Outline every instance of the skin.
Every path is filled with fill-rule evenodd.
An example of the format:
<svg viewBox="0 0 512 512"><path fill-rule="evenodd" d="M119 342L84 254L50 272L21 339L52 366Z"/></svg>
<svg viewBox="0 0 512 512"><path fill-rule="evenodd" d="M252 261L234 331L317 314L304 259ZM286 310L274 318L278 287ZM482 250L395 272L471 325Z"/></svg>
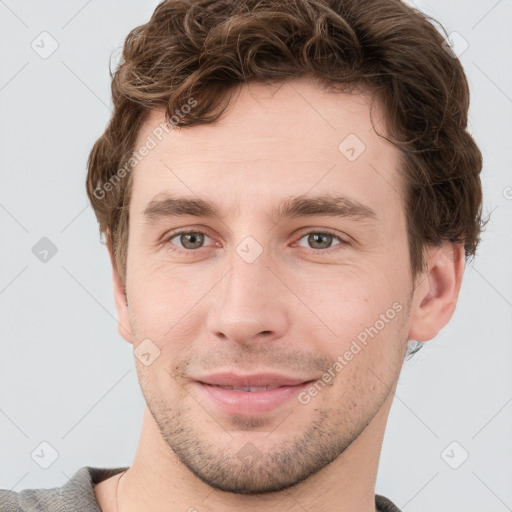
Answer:
<svg viewBox="0 0 512 512"><path fill-rule="evenodd" d="M135 348L148 337L161 353L148 367L135 358L139 380L147 405L135 461L119 483L119 510L158 511L354 511L375 511L375 482L385 427L409 340L426 341L435 337L454 312L465 266L463 246L450 244L426 249L428 268L412 285L398 149L376 134L370 120L370 97L364 94L327 93L314 81L302 79L272 86L244 84L220 122L172 131L134 168L130 215L126 293L113 263L114 290L120 333ZM248 417L224 413L193 385L192 376L223 371L250 373L269 371L315 381L350 347L353 340L397 302L401 308L307 405L293 399L273 411ZM337 191L371 207L377 214L372 222L343 217L318 216L279 220L270 216L271 208L290 195L317 195ZM188 216L161 219L151 225L142 213L147 204L162 192L198 197L215 202L226 216L212 219ZM119 474L94 487L101 509L116 512L115 490ZM349 161L337 147L350 134L357 134L367 148L355 161ZM240 257L235 248L248 236L254 237L264 252L251 264ZM168 240L177 227L200 231L207 235L199 249L178 236ZM164 118L162 111L154 110L139 134L138 148ZM308 233L335 233L326 250L310 244ZM237 454L249 445L256 455L249 463ZM376 103L372 112L375 121L386 117ZM376 123L379 134L386 126Z"/></svg>

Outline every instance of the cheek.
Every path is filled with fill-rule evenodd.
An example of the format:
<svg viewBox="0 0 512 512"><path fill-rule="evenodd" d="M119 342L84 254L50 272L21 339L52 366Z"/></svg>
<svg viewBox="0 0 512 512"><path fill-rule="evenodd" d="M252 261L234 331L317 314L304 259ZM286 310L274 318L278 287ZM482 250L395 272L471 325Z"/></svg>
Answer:
<svg viewBox="0 0 512 512"><path fill-rule="evenodd" d="M403 292L399 282L382 269L377 269L369 267L342 267L332 270L327 274L306 280L299 288L299 293L311 308L318 308L319 314L332 329L336 335L345 338L349 335L353 335L376 322L396 301L401 302ZM313 286L306 283L316 283Z"/></svg>
<svg viewBox="0 0 512 512"><path fill-rule="evenodd" d="M207 289L205 282L192 276L185 266L175 265L171 266L168 262L155 261L155 259L144 255L134 255L128 266L128 293L131 311L141 325L148 329L157 338L162 336L188 312L193 309L194 306Z"/></svg>
<svg viewBox="0 0 512 512"><path fill-rule="evenodd" d="M365 315L372 319L367 321L359 316L357 322L347 321L342 334L338 336L330 347L324 346L324 351L328 351L332 364L320 379L326 381L325 388L333 390L322 395L329 403L334 396L345 413L365 415L370 404L380 404L398 377L403 361L404 320L405 308L397 301L389 308L382 309L382 313L375 315L368 314L368 309Z"/></svg>
<svg viewBox="0 0 512 512"><path fill-rule="evenodd" d="M144 389L169 389L169 385L176 388L176 393L181 388L173 381L174 362L190 352L193 340L200 339L202 324L193 320L198 311L197 304L200 297L204 295L204 282L191 283L179 275L177 270L173 275L158 268L148 271L142 266L138 266L136 271L131 274L131 289L135 292L129 296L132 328L135 345L141 344L145 340L149 338L152 353L159 354L148 367L140 360L136 361L138 375Z"/></svg>
<svg viewBox="0 0 512 512"><path fill-rule="evenodd" d="M350 375L355 368L363 368L368 365L378 367L389 363L403 343L404 317L406 310L404 281L400 282L398 277L379 269L373 271L368 268L364 271L357 269L352 272L344 272L339 275L339 279L325 282L322 296L318 295L311 302L311 309L319 308L315 310L329 330L325 329L326 336L316 336L320 342L319 349L328 353L330 360L339 362L336 366L337 374L341 371Z"/></svg>

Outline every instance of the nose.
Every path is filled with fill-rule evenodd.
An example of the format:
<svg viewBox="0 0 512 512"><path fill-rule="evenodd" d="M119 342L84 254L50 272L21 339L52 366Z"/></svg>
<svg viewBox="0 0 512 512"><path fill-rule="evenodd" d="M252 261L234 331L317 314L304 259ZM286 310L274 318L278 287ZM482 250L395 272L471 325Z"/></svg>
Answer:
<svg viewBox="0 0 512 512"><path fill-rule="evenodd" d="M268 260L262 256L250 263L246 262L235 254L229 271L215 288L212 298L213 304L208 315L207 327L209 331L219 338L243 345L250 345L267 342L280 338L285 335L288 328L289 318L285 303L286 299L290 304L290 297L286 297L286 290L283 284L268 267Z"/></svg>

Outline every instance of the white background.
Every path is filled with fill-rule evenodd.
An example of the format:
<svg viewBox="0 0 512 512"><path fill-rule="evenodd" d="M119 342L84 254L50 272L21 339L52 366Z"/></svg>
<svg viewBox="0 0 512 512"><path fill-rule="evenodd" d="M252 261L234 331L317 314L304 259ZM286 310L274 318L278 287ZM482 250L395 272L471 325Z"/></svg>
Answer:
<svg viewBox="0 0 512 512"><path fill-rule="evenodd" d="M45 2L0 0L0 245L0 488L15 489L62 486L80 466L114 467L130 465L137 445L144 403L136 375L131 348L117 333L109 261L105 247L100 245L96 221L85 194L86 160L93 143L102 132L111 113L108 61L112 54L114 64L128 30L148 20L157 2L146 0L51 0ZM457 309L451 323L404 366L386 432L376 490L393 500L404 512L504 512L512 509L512 145L510 122L512 115L512 2L508 0L450 1L415 2L420 9L441 21L450 33L456 31L470 45L460 57L468 76L472 95L470 127L484 155L485 214L493 212L475 261L467 267ZM51 444L60 456L48 469L41 469L30 456L43 440ZM60 46L45 60L30 47L43 30L49 32ZM31 249L42 237L48 237L59 250L46 264L37 259ZM461 446L447 452L455 462L464 449L470 456L458 469L452 469L441 456L445 448L455 440Z"/></svg>

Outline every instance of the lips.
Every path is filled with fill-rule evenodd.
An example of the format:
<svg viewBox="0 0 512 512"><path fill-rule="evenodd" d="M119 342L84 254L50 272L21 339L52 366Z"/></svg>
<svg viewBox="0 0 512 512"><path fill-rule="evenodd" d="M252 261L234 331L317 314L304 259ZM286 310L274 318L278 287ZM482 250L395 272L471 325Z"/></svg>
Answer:
<svg viewBox="0 0 512 512"><path fill-rule="evenodd" d="M264 373L248 375L240 375L232 373L219 373L195 379L204 384L217 386L239 391L262 391L287 386L293 386L301 384L305 382L308 382L312 379L303 379L290 377L273 373Z"/></svg>
<svg viewBox="0 0 512 512"><path fill-rule="evenodd" d="M279 387L281 386L259 386L261 387L253 386L241 386L243 387L237 386L239 387L231 386L217 386L219 385L215 386L220 388L235 391L254 392L258 392L275 389Z"/></svg>
<svg viewBox="0 0 512 512"><path fill-rule="evenodd" d="M249 416L260 416L275 410L296 399L298 394L309 385L312 380L292 377L271 373L264 373L248 375L241 375L230 373L221 373L197 378L193 383L210 403L215 407L230 415Z"/></svg>

